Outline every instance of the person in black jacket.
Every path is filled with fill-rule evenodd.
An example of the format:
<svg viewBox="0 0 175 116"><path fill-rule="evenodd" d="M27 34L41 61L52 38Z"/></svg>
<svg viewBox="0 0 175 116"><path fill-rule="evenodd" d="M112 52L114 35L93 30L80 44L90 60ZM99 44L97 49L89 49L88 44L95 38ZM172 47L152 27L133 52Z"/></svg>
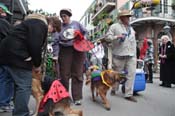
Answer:
<svg viewBox="0 0 175 116"><path fill-rule="evenodd" d="M160 66L160 81L162 81L162 85L161 83L160 86L171 88L171 84L175 83L173 82L174 80L174 72L175 62L174 64L175 58L175 48L171 41L170 40L169 36L168 35L164 35L161 37L162 43L162 44L159 49Z"/></svg>
<svg viewBox="0 0 175 116"><path fill-rule="evenodd" d="M9 78L8 73L5 69L1 68L0 69L0 112L10 112L14 109L13 108L10 104L11 99L13 95L13 89L14 91L13 85L13 81ZM9 15L11 15L10 11L8 9L4 4L0 3L0 42L7 36L11 27L10 23L6 20L6 16Z"/></svg>
<svg viewBox="0 0 175 116"><path fill-rule="evenodd" d="M0 68L4 68L9 74L15 85L15 94L14 105L13 116L29 116L29 111L28 106L29 100L31 93L32 77L32 73L36 75L40 75L41 74L42 52L46 42L48 27L47 22L45 16L37 14L29 14L24 21L17 25L12 29L7 37L0 42Z"/></svg>
<svg viewBox="0 0 175 116"><path fill-rule="evenodd" d="M12 15L12 14L4 4L0 3L0 41L6 37L6 35L8 35L9 30L11 27L9 22L5 19L7 16L8 15Z"/></svg>

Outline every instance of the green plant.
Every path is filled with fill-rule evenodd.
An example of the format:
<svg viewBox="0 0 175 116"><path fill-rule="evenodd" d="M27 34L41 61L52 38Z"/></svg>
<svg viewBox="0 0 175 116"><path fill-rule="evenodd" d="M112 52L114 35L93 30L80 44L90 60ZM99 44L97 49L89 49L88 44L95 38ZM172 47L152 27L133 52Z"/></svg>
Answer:
<svg viewBox="0 0 175 116"><path fill-rule="evenodd" d="M100 20L96 19L93 21L93 25L96 26L98 25L99 21Z"/></svg>

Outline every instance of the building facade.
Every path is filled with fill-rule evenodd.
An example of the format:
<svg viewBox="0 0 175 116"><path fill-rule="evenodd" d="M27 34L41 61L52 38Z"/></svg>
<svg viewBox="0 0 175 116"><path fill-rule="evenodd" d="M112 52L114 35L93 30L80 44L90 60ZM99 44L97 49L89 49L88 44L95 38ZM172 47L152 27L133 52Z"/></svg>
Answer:
<svg viewBox="0 0 175 116"><path fill-rule="evenodd" d="M145 38L152 39L154 44L154 56L155 62L156 64L158 59L157 53L158 51L158 40L161 36L162 34L166 34L170 36L173 42L175 42L175 34L174 36L175 30L175 0L94 0L94 1L89 7L80 21L84 26L86 26L89 31L89 35L91 40L94 41L104 38L109 26L113 23L117 21L116 15L119 10L124 8L132 11L133 15L131 19L131 24L134 28L136 32L136 39L140 42L138 43L142 43L143 38ZM107 55L109 59L111 59L110 46L108 46ZM108 67L111 68L111 66Z"/></svg>

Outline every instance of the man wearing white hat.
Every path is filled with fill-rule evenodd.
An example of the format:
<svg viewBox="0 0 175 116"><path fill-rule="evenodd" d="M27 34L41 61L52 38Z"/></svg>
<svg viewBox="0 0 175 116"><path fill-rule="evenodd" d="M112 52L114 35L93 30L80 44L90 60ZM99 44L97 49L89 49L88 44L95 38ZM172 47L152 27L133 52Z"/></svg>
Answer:
<svg viewBox="0 0 175 116"><path fill-rule="evenodd" d="M132 15L130 11L125 9L123 9L118 13L118 17L119 21L111 26L106 34L107 36L106 40L112 42L112 59L113 69L118 71L120 72L124 71L128 73L126 75L127 79L123 91L125 99L130 101L137 102L137 101L133 96L133 88L135 76L136 68L136 47L135 32L129 23L129 19ZM115 92L119 85L116 85L116 86L112 88L111 95L115 95Z"/></svg>

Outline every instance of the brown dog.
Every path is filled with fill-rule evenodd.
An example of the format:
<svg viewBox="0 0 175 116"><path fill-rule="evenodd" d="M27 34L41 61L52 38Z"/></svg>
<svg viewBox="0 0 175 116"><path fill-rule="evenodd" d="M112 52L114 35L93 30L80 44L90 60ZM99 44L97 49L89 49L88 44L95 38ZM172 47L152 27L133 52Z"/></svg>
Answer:
<svg viewBox="0 0 175 116"><path fill-rule="evenodd" d="M91 69L87 71L86 74L87 77L86 81L86 85L90 83L92 84L90 84L92 95L92 97L93 101L97 101L95 99L94 93L95 91L98 97L98 93L99 94L101 98L105 108L108 110L110 110L110 105L108 100L106 96L108 91L110 88L111 87L118 82L119 83L124 79L126 78L120 76L120 75L117 71L109 70L102 71L100 74L100 77L98 76L97 75L98 79L92 78L93 73L92 75L92 73L95 71L92 69Z"/></svg>
<svg viewBox="0 0 175 116"><path fill-rule="evenodd" d="M71 99L69 98L65 98L60 101L54 104L50 105L48 104L50 104L49 101L47 105L46 103L46 106L45 111L46 111L44 115L41 113L40 115L40 112L38 116L45 116L47 114L49 116L55 116L55 112L60 112L65 116L83 116L83 114L82 110L74 109L71 108L69 100ZM49 109L48 107L49 105Z"/></svg>
<svg viewBox="0 0 175 116"><path fill-rule="evenodd" d="M44 93L41 86L41 79L42 81L41 77L42 77L40 73L37 73L33 72L32 75L33 76L32 81L32 93L36 101L36 110L33 116L41 116L45 115L50 116L55 116L55 113L53 113L58 111L62 113L66 116L83 116L83 114L82 110L76 110L71 108L70 98L68 97L66 97L57 102L52 102L50 103L48 99L48 102L47 100L45 104L46 110L45 108L44 114L40 113L38 113L40 107L42 102L44 102L42 101L46 99L44 99L47 94L44 95ZM49 91L47 93L51 90L49 88ZM51 85L52 87L52 84Z"/></svg>
<svg viewBox="0 0 175 116"><path fill-rule="evenodd" d="M44 94L41 86L42 74L39 72L32 71L32 94L36 101L36 106L35 110L36 108L35 112L33 116L37 116L39 107L39 105L44 95L42 94Z"/></svg>

